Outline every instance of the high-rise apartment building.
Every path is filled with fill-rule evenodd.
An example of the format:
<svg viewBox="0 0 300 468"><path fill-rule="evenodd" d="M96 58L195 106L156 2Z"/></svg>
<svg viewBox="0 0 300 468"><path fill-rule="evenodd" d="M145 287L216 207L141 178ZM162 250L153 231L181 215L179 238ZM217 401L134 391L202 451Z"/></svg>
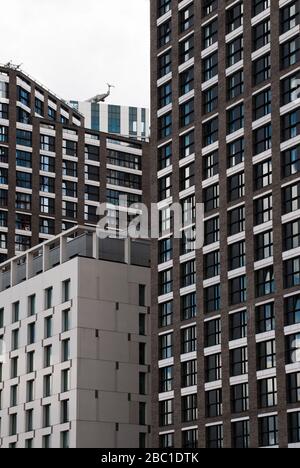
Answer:
<svg viewBox="0 0 300 468"><path fill-rule="evenodd" d="M118 213L115 208L128 212L129 216L137 212L128 207L142 201L148 204L149 176L147 150L148 144L137 140L85 128L84 116L24 73L12 66L1 66L0 71L0 262L39 243L39 242L78 224L95 225L99 219L97 208L100 203L108 203L110 223L111 227L118 227Z"/></svg>
<svg viewBox="0 0 300 468"><path fill-rule="evenodd" d="M84 117L85 121L85 127L94 130L114 134L121 135L141 140L148 140L150 135L149 114L149 110L145 108L141 108L108 104L104 102L75 101L71 100L70 104L73 108L78 110Z"/></svg>
<svg viewBox="0 0 300 468"><path fill-rule="evenodd" d="M0 448L142 448L150 446L150 384L149 375L150 353L150 318L149 314L150 292L149 243L141 241L119 240L99 240L92 229L85 227L72 229L2 264L0 278Z"/></svg>
<svg viewBox="0 0 300 468"><path fill-rule="evenodd" d="M152 270L152 344L153 446L168 447L244 448L249 447L299 447L300 441L300 130L299 78L300 70L299 0L151 0L151 20L152 146L153 152L152 199L161 209L161 239L153 243ZM172 202L180 202L184 208L193 204L189 216L193 218L196 203L204 204L204 247L195 251L183 236L180 241L167 232L172 220L169 208Z"/></svg>

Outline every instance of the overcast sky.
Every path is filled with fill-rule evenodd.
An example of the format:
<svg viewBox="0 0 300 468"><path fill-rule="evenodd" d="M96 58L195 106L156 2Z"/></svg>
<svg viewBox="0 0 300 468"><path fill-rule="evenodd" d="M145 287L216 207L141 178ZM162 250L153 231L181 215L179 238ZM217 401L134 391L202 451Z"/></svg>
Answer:
<svg viewBox="0 0 300 468"><path fill-rule="evenodd" d="M3 5L6 14L1 14L1 30L2 44L0 56L0 63L6 63L11 60L15 63L23 63L22 69L63 98L84 100L98 93L106 91L106 82L116 86L108 102L118 104L141 106L149 106L149 0L10 0Z"/></svg>

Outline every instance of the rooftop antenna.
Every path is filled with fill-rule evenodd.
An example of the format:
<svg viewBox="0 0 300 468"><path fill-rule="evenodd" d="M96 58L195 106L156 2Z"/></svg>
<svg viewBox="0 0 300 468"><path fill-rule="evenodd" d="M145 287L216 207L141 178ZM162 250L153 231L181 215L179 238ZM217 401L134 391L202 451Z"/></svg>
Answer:
<svg viewBox="0 0 300 468"><path fill-rule="evenodd" d="M86 101L86 102L93 103L105 102L106 98L110 96L111 92L111 88L114 88L115 86L108 83L107 82L108 89L107 93L103 94L99 94Z"/></svg>

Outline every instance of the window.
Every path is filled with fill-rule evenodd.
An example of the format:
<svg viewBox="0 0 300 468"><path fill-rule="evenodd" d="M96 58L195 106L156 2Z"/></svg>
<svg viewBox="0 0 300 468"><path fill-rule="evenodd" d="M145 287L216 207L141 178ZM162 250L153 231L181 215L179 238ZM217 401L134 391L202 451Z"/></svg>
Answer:
<svg viewBox="0 0 300 468"><path fill-rule="evenodd" d="M7 121L8 117L8 104L0 103L0 118L2 119L6 119Z"/></svg>
<svg viewBox="0 0 300 468"><path fill-rule="evenodd" d="M216 175L219 173L219 155L217 151L212 153L211 153L206 156L204 156L203 161L203 179L207 179Z"/></svg>
<svg viewBox="0 0 300 468"><path fill-rule="evenodd" d="M190 361L182 362L181 367L181 384L182 388L186 388L196 386L197 384L197 362L196 360L192 360Z"/></svg>
<svg viewBox="0 0 300 468"><path fill-rule="evenodd" d="M273 256L273 231L267 231L257 235L255 237L255 261L258 261L269 258Z"/></svg>
<svg viewBox="0 0 300 468"><path fill-rule="evenodd" d="M271 267L267 267L260 270L256 271L255 275L256 297L259 297L272 294L275 292L275 287L274 270L272 265Z"/></svg>
<svg viewBox="0 0 300 468"><path fill-rule="evenodd" d="M244 72L242 71L238 71L227 77L227 99L230 100L234 99L243 94L244 90Z"/></svg>
<svg viewBox="0 0 300 468"><path fill-rule="evenodd" d="M254 85L257 85L267 80L271 77L271 59L270 54L268 54L254 61L253 66L253 77Z"/></svg>
<svg viewBox="0 0 300 468"><path fill-rule="evenodd" d="M197 395L198 394L191 394L193 395L189 395L182 397L182 422L185 423L196 421L198 417Z"/></svg>
<svg viewBox="0 0 300 468"><path fill-rule="evenodd" d="M65 431L61 432L61 448L68 449L69 447L69 431Z"/></svg>
<svg viewBox="0 0 300 468"><path fill-rule="evenodd" d="M298 37L295 38L281 44L280 55L281 53L281 68L284 69L296 64L296 63L300 61L300 41Z"/></svg>
<svg viewBox="0 0 300 468"><path fill-rule="evenodd" d="M46 193L55 193L55 178L53 178L45 176L40 176L40 191Z"/></svg>
<svg viewBox="0 0 300 468"><path fill-rule="evenodd" d="M207 245L215 243L219 241L219 217L215 217L210 219L204 223L204 229L205 245Z"/></svg>
<svg viewBox="0 0 300 468"><path fill-rule="evenodd" d="M284 262L284 287L287 288L291 288L300 285L300 257L296 257L296 258L291 259Z"/></svg>
<svg viewBox="0 0 300 468"><path fill-rule="evenodd" d="M162 108L166 106L171 103L172 103L172 83L171 81L167 83L158 88L158 108Z"/></svg>
<svg viewBox="0 0 300 468"><path fill-rule="evenodd" d="M297 173L300 172L300 144L299 146L289 149L281 153L282 157L282 177L288 177Z"/></svg>
<svg viewBox="0 0 300 468"><path fill-rule="evenodd" d="M265 379L258 381L258 391L259 407L262 408L268 408L272 407L277 406L278 402L277 395L277 381L276 377L273 378Z"/></svg>
<svg viewBox="0 0 300 468"><path fill-rule="evenodd" d="M213 347L221 344L221 320L219 319L213 319L215 320L210 320L204 323L205 331L205 342L204 346L207 347Z"/></svg>
<svg viewBox="0 0 300 468"><path fill-rule="evenodd" d="M269 8L270 6L270 0L253 0L252 3L252 15L253 17L263 12Z"/></svg>
<svg viewBox="0 0 300 468"><path fill-rule="evenodd" d="M300 323L300 296L298 293L297 295L291 296L287 298L286 297L284 301L285 321L285 325L288 326L295 325Z"/></svg>
<svg viewBox="0 0 300 468"><path fill-rule="evenodd" d="M269 304L264 304L256 307L255 311L256 317L256 332L257 334L270 332L271 331L275 330L275 318L274 303L267 303Z"/></svg>
<svg viewBox="0 0 300 468"><path fill-rule="evenodd" d="M266 196L255 200L254 204L254 208L255 224L258 225L265 223L266 223L272 220L272 195L268 195Z"/></svg>
<svg viewBox="0 0 300 468"><path fill-rule="evenodd" d="M257 94L253 97L253 118L254 120L258 120L271 113L271 105L272 95L270 87L269 89L263 91Z"/></svg>
<svg viewBox="0 0 300 468"><path fill-rule="evenodd" d="M63 155L65 155L75 157L77 156L77 143L76 141L66 140L64 138L63 143Z"/></svg>
<svg viewBox="0 0 300 468"><path fill-rule="evenodd" d="M235 132L244 127L244 106L243 104L239 104L239 105L232 108L228 111L227 112L227 133L230 134Z"/></svg>
<svg viewBox="0 0 300 468"><path fill-rule="evenodd" d="M159 359L162 360L171 358L173 355L173 336L172 332L167 334L161 335L159 338Z"/></svg>
<svg viewBox="0 0 300 468"><path fill-rule="evenodd" d="M0 142L3 143L7 143L8 141L8 127L6 127L2 125L0 125Z"/></svg>
<svg viewBox="0 0 300 468"><path fill-rule="evenodd" d="M194 130L191 131L186 133L182 136L180 138L180 159L185 158L191 155L195 152L194 143Z"/></svg>
<svg viewBox="0 0 300 468"><path fill-rule="evenodd" d="M216 389L218 390L214 390L206 392L205 396L206 402L206 417L211 418L222 416L222 389Z"/></svg>
<svg viewBox="0 0 300 468"><path fill-rule="evenodd" d="M204 114L212 112L216 109L217 109L218 103L218 86L214 86L203 92L203 110Z"/></svg>
<svg viewBox="0 0 300 468"><path fill-rule="evenodd" d="M226 15L226 26L227 34L232 32L237 29L243 25L243 3L238 3L232 7L227 10Z"/></svg>
<svg viewBox="0 0 300 468"><path fill-rule="evenodd" d="M170 113L168 113L159 118L158 125L158 138L161 139L165 138L171 135L172 131L172 114Z"/></svg>
<svg viewBox="0 0 300 468"><path fill-rule="evenodd" d="M64 393L70 390L70 369L64 369L66 370L62 370L61 375L61 391Z"/></svg>
<svg viewBox="0 0 300 468"><path fill-rule="evenodd" d="M171 325L173 320L173 303L174 302L170 301L169 302L163 303L159 305L159 313L160 327L165 327Z"/></svg>
<svg viewBox="0 0 300 468"><path fill-rule="evenodd" d="M55 212L55 201L53 198L41 197L40 198L40 212L44 214L46 214L53 215Z"/></svg>
<svg viewBox="0 0 300 468"><path fill-rule="evenodd" d="M288 438L289 444L295 444L300 442L300 412L299 411L288 414Z"/></svg>
<svg viewBox="0 0 300 468"><path fill-rule="evenodd" d="M29 249L30 249L31 245L31 238L27 236L17 235L15 235L15 250L18 252L24 252Z"/></svg>
<svg viewBox="0 0 300 468"><path fill-rule="evenodd" d="M192 164L185 166L184 167L180 169L180 191L186 190L186 189L190 188L195 185L195 165L193 162Z"/></svg>
<svg viewBox="0 0 300 468"><path fill-rule="evenodd" d="M95 161L99 161L99 148L98 146L90 145L85 145L85 159ZM111 155L111 151L109 149L109 155Z"/></svg>
<svg viewBox="0 0 300 468"><path fill-rule="evenodd" d="M230 340L239 340L247 337L248 321L248 317L247 310L243 310L243 311L232 314L231 313L229 317L230 331Z"/></svg>
<svg viewBox="0 0 300 468"><path fill-rule="evenodd" d="M245 207L243 206L244 207L239 207L230 211L229 214L229 235L232 236L241 232L245 232Z"/></svg>
<svg viewBox="0 0 300 468"><path fill-rule="evenodd" d="M253 150L255 155L257 155L269 150L272 148L272 128L271 124L269 124L262 127L260 127L254 131L254 145Z"/></svg>
<svg viewBox="0 0 300 468"><path fill-rule="evenodd" d="M179 12L179 29L181 33L186 31L192 27L194 23L194 8L193 4L185 8Z"/></svg>
<svg viewBox="0 0 300 468"><path fill-rule="evenodd" d="M288 402L289 404L298 403L300 402L300 373L299 372L297 373L288 374L287 377L287 386Z"/></svg>
<svg viewBox="0 0 300 468"><path fill-rule="evenodd" d="M265 447L274 446L278 445L278 417L276 416L270 416L266 417L263 417L259 419L259 442L261 447Z"/></svg>
<svg viewBox="0 0 300 468"><path fill-rule="evenodd" d="M30 107L30 92L19 86L17 88L18 96L17 98L19 102L23 104L28 107Z"/></svg>
<svg viewBox="0 0 300 468"><path fill-rule="evenodd" d="M246 195L245 194L245 174L246 173L243 172L236 174L228 178L228 201L231 202L238 200Z"/></svg>
<svg viewBox="0 0 300 468"><path fill-rule="evenodd" d="M17 413L13 413L15 414L10 414L9 419L9 434L10 436L14 436L17 435Z"/></svg>
<svg viewBox="0 0 300 468"><path fill-rule="evenodd" d="M163 427L169 426L173 424L174 414L174 400L167 400L165 401L161 401L159 404L159 424L162 428Z"/></svg>
<svg viewBox="0 0 300 468"><path fill-rule="evenodd" d="M242 421L232 422L232 447L236 449L247 449L249 448L250 440L250 424L249 420L246 420Z"/></svg>
<svg viewBox="0 0 300 468"><path fill-rule="evenodd" d="M234 349L230 351L230 364L231 374L230 372L231 377L234 377L242 375L246 375L248 372L248 348L246 347L242 347L240 348Z"/></svg>
<svg viewBox="0 0 300 468"><path fill-rule="evenodd" d="M240 36L227 44L227 67L230 67L241 61L243 58L243 38L244 37Z"/></svg>
<svg viewBox="0 0 300 468"><path fill-rule="evenodd" d="M158 0L158 17L162 16L166 13L171 9L171 0Z"/></svg>
<svg viewBox="0 0 300 468"><path fill-rule="evenodd" d="M167 44L171 41L171 21L169 20L165 22L158 27L158 46L159 48L162 47Z"/></svg>
<svg viewBox="0 0 300 468"><path fill-rule="evenodd" d="M206 212L219 208L219 184L214 184L214 185L207 187L209 188L204 189L204 200L205 210Z"/></svg>
<svg viewBox="0 0 300 468"><path fill-rule="evenodd" d="M233 413L236 414L245 412L249 410L249 387L248 383L243 383L245 384L240 384L232 386L231 389L231 408Z"/></svg>
<svg viewBox="0 0 300 468"><path fill-rule="evenodd" d="M215 251L208 254L204 255L204 279L207 279L215 277L220 275L220 251Z"/></svg>
<svg viewBox="0 0 300 468"><path fill-rule="evenodd" d="M194 36L190 35L187 39L180 42L179 45L179 60L180 64L187 62L194 57Z"/></svg>
<svg viewBox="0 0 300 468"><path fill-rule="evenodd" d="M28 147L32 147L32 133L28 131L17 129L16 137L16 141L17 145L25 146Z"/></svg>
<svg viewBox="0 0 300 468"><path fill-rule="evenodd" d="M228 264L229 270L233 270L241 268L245 266L246 258L245 241L240 241L229 246L229 266Z"/></svg>
<svg viewBox="0 0 300 468"><path fill-rule="evenodd" d="M41 171L55 173L55 158L43 155L41 155L40 158L40 169Z"/></svg>
<svg viewBox="0 0 300 468"><path fill-rule="evenodd" d="M218 41L218 20L216 19L205 25L202 29L202 34L203 48L205 49L211 46L216 42Z"/></svg>
<svg viewBox="0 0 300 468"><path fill-rule="evenodd" d="M174 433L169 433L167 434L163 434L159 436L159 448L162 449L166 448L169 449L174 447Z"/></svg>
<svg viewBox="0 0 300 468"><path fill-rule="evenodd" d="M190 293L192 294L188 294L181 297L181 319L184 320L189 320L195 317L196 317L197 312L196 299L196 293Z"/></svg>
<svg viewBox="0 0 300 468"><path fill-rule="evenodd" d="M70 330L70 309L67 309L62 311L62 332L65 332Z"/></svg>
<svg viewBox="0 0 300 468"><path fill-rule="evenodd" d="M172 57L171 50L170 50L158 57L158 78L162 78L164 76L168 74L172 71Z"/></svg>
<svg viewBox="0 0 300 468"><path fill-rule="evenodd" d="M193 449L198 448L198 433L197 429L192 429L190 430L184 430L182 433L182 447L185 449Z"/></svg>
<svg viewBox="0 0 300 468"><path fill-rule="evenodd" d="M244 160L244 138L243 138L236 140L231 143L227 145L228 168L230 168L242 163Z"/></svg>
<svg viewBox="0 0 300 468"><path fill-rule="evenodd" d="M160 273L159 278L159 291L160 295L162 295L169 294L173 289L173 273L172 269L170 269Z"/></svg>
<svg viewBox="0 0 300 468"><path fill-rule="evenodd" d="M206 383L218 381L222 379L222 361L221 354L219 353L217 354L210 355L205 357L205 369Z"/></svg>
<svg viewBox="0 0 300 468"><path fill-rule="evenodd" d="M257 370L261 371L262 370L270 369L276 367L276 347L275 340L268 340L270 341L265 341L257 344Z"/></svg>
<svg viewBox="0 0 300 468"><path fill-rule="evenodd" d="M212 426L208 426L206 429L206 448L211 449L222 449L223 447L223 425L216 425Z"/></svg>
<svg viewBox="0 0 300 468"><path fill-rule="evenodd" d="M159 391L160 393L164 393L169 392L173 390L174 372L174 367L172 366L168 366L160 369L159 387Z"/></svg>
<svg viewBox="0 0 300 468"><path fill-rule="evenodd" d="M283 214L287 214L291 212L297 211L300 207L300 183L290 185L284 188L283 189Z"/></svg>
<svg viewBox="0 0 300 468"><path fill-rule="evenodd" d="M297 72L291 75L290 75L286 78L281 80L281 105L284 106L294 101L294 97L297 92L298 86L298 81L300 78L300 73L298 72Z"/></svg>
<svg viewBox="0 0 300 468"><path fill-rule="evenodd" d="M0 98L3 99L1 98L7 99L8 97L8 92L9 88L8 83L1 81L0 82Z"/></svg>
<svg viewBox="0 0 300 468"><path fill-rule="evenodd" d="M195 352L197 349L197 333L196 326L191 326L193 327L188 327L181 330L181 354L185 354Z"/></svg>
<svg viewBox="0 0 300 468"><path fill-rule="evenodd" d="M181 127L184 127L189 125L193 123L194 119L194 99L192 99L182 104L181 104L179 109L180 119L180 123Z"/></svg>
<svg viewBox="0 0 300 468"><path fill-rule="evenodd" d="M55 138L52 136L45 135L41 135L40 138L40 149L44 151L55 152Z"/></svg>
<svg viewBox="0 0 300 468"><path fill-rule="evenodd" d="M220 284L218 284L204 289L204 312L207 313L214 312L220 310L220 299L221 301L220 292Z"/></svg>
<svg viewBox="0 0 300 468"><path fill-rule="evenodd" d="M299 362L300 360L299 354L300 346L300 333L296 334L293 334L286 337L286 364L294 364Z"/></svg>
<svg viewBox="0 0 300 468"><path fill-rule="evenodd" d="M212 144L217 142L219 138L219 122L218 117L215 118L203 124L203 146L207 146L212 145Z"/></svg>
<svg viewBox="0 0 300 468"><path fill-rule="evenodd" d="M282 141L285 141L294 138L298 135L300 134L300 111L294 111L283 116L282 119Z"/></svg>
<svg viewBox="0 0 300 468"><path fill-rule="evenodd" d="M66 400L61 401L61 424L63 424L69 422L69 401L68 399Z"/></svg>
<svg viewBox="0 0 300 468"><path fill-rule="evenodd" d="M62 206L62 216L65 217L73 219L76 219L77 217L77 203L63 201Z"/></svg>
<svg viewBox="0 0 300 468"><path fill-rule="evenodd" d="M271 24L270 19L268 19L261 22L254 26L253 31L253 51L255 51L265 46L270 42L271 30Z"/></svg>
<svg viewBox="0 0 300 468"><path fill-rule="evenodd" d="M255 189L258 190L268 186L268 185L272 184L272 160L270 159L255 165L254 168L254 181Z"/></svg>
<svg viewBox="0 0 300 468"><path fill-rule="evenodd" d="M62 362L65 362L70 360L70 339L66 339L61 342L62 348Z"/></svg>
<svg viewBox="0 0 300 468"><path fill-rule="evenodd" d="M280 14L281 12L281 34L283 34L287 32L295 27L299 24L299 5L297 1L294 1L281 9Z"/></svg>
<svg viewBox="0 0 300 468"><path fill-rule="evenodd" d="M203 60L203 73L202 80L203 82L207 81L211 79L218 74L218 54L219 53L215 52Z"/></svg>
<svg viewBox="0 0 300 468"><path fill-rule="evenodd" d="M247 298L247 279L245 275L244 275L233 279L229 281L229 297L230 305L235 305L246 302Z"/></svg>

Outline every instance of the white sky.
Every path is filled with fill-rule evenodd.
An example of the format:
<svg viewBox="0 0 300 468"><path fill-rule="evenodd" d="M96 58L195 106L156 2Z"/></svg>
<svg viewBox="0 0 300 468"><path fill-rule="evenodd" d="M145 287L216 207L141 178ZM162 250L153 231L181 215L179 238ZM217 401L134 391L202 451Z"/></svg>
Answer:
<svg viewBox="0 0 300 468"><path fill-rule="evenodd" d="M6 63L11 60L15 63L23 63L22 69L63 98L83 100L106 91L108 82L116 86L107 102L117 104L149 107L149 74L150 39L149 26L149 0L9 0L2 5L1 26L1 42L0 63Z"/></svg>

